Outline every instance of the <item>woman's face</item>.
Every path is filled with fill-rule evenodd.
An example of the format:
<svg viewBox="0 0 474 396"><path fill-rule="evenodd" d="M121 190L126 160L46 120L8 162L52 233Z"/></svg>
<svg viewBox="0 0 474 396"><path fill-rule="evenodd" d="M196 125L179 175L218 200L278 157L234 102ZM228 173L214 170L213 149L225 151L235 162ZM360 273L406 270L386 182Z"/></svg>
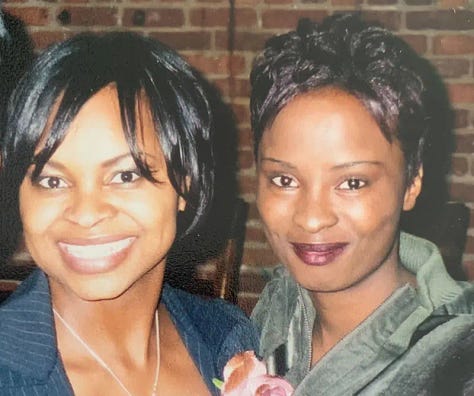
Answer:
<svg viewBox="0 0 474 396"><path fill-rule="evenodd" d="M138 132L140 150L158 182L153 183L140 176L123 133L116 92L113 88L104 88L84 105L72 123L63 142L46 164L37 182L31 180L31 168L20 186L20 210L26 246L37 265L49 275L52 292L88 300L113 299L138 283L151 271L163 271L165 258L175 238L177 212L184 209L185 202L178 197L168 178L165 160L148 111L142 111L141 128Z"/></svg>
<svg viewBox="0 0 474 396"><path fill-rule="evenodd" d="M257 204L268 240L278 257L288 268L299 284L313 292L326 292L343 290L354 286L378 272L394 270L398 265L397 241L400 212L413 207L421 186L421 175L406 189L404 157L397 141L389 144L371 116L356 98L341 91L328 89L298 96L282 109L272 124L264 133L259 147Z"/></svg>

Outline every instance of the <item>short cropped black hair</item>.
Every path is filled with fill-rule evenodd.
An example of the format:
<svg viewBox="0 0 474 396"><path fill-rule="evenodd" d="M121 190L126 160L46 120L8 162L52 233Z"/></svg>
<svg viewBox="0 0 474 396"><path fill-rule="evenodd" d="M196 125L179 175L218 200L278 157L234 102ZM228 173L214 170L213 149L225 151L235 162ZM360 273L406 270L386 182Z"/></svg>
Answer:
<svg viewBox="0 0 474 396"><path fill-rule="evenodd" d="M255 59L251 74L251 122L254 135L255 154L258 158L258 148L265 129L269 127L281 109L298 95L330 87L342 90L359 99L375 120L388 141L399 140L405 158L407 181L411 181L422 164L423 149L427 131L424 97L426 92L420 67L422 60L403 40L378 25L361 21L359 16L352 14L341 14L326 18L320 25L305 19L300 20L296 30L288 33L270 38L267 42L263 52Z"/></svg>
<svg viewBox="0 0 474 396"><path fill-rule="evenodd" d="M20 186L29 167L34 164L33 177L39 173L63 140L69 126L84 104L99 91L109 85L116 89L124 133L134 160L142 174L151 181L155 181L145 161L141 158L137 142L137 102L145 99L153 120L157 137L163 150L170 180L177 193L186 200L185 221L178 222L178 237L190 233L198 224L207 211L213 197L214 163L211 143L212 121L211 113L202 81L195 71L175 52L158 41L128 32L115 32L102 35L81 34L49 48L36 59L31 68L20 81L11 98L7 112L6 130L1 142L1 217L2 235L8 227L9 244L15 244L21 231L18 196ZM45 142L42 150L35 155L40 140Z"/></svg>

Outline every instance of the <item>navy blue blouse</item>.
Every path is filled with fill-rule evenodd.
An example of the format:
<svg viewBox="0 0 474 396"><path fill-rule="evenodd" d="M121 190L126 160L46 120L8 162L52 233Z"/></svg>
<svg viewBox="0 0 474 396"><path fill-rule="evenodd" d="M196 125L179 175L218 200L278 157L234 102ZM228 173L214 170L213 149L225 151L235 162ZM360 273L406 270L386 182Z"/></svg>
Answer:
<svg viewBox="0 0 474 396"><path fill-rule="evenodd" d="M73 392L67 377L57 349L50 294L46 276L42 271L37 270L22 283L9 299L0 306L0 395L5 396L36 396L72 396ZM218 391L212 383L212 378L222 378L222 371L225 364L234 354L246 350L257 350L258 343L257 334L253 326L244 314L236 307L221 300L205 300L180 290L164 285L162 299L178 331L208 387L211 394L218 395Z"/></svg>

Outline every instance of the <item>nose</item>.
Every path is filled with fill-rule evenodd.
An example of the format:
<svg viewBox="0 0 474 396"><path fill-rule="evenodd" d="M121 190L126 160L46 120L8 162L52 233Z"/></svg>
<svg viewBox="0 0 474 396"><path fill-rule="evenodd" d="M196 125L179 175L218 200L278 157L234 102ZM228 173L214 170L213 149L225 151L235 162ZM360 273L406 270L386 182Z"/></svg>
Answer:
<svg viewBox="0 0 474 396"><path fill-rule="evenodd" d="M336 224L338 220L337 213L331 201L329 194L319 191L305 191L301 196L297 203L294 213L293 219L294 223L307 232L312 233L316 233L326 228L328 228Z"/></svg>
<svg viewBox="0 0 474 396"><path fill-rule="evenodd" d="M111 217L115 212L114 206L107 200L106 193L98 189L85 191L78 188L72 195L68 205L64 213L67 220L84 228L91 228L98 224L104 220Z"/></svg>

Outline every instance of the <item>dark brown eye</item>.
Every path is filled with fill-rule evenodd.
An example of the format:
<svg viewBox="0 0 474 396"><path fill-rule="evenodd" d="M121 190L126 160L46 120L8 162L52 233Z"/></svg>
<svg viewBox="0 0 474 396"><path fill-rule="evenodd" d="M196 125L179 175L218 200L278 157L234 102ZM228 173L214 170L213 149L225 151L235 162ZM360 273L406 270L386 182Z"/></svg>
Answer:
<svg viewBox="0 0 474 396"><path fill-rule="evenodd" d="M292 187L296 187L297 185L295 179L289 176L281 175L282 176L278 176L271 179L272 183L273 183L279 187L283 187L285 188Z"/></svg>
<svg viewBox="0 0 474 396"><path fill-rule="evenodd" d="M112 179L110 183L113 184L126 184L135 182L140 177L137 170L128 170L126 171L122 171L117 173Z"/></svg>
<svg viewBox="0 0 474 396"><path fill-rule="evenodd" d="M366 186L367 182L359 178L352 177L352 178L347 179L342 183L338 186L338 189L345 190L358 190Z"/></svg>
<svg viewBox="0 0 474 396"><path fill-rule="evenodd" d="M122 182L127 183L131 182L133 179L133 173L129 171L125 172L122 172L121 174L121 178Z"/></svg>
<svg viewBox="0 0 474 396"><path fill-rule="evenodd" d="M38 183L41 187L49 189L55 189L62 188L66 187L66 184L61 178L53 176L47 176L49 177L44 177L39 180Z"/></svg>

